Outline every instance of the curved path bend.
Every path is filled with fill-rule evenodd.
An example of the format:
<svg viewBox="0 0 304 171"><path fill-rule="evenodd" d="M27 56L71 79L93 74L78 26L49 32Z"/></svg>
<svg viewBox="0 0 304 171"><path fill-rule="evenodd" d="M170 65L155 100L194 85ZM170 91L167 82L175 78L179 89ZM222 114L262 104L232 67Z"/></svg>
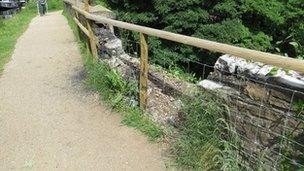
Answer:
<svg viewBox="0 0 304 171"><path fill-rule="evenodd" d="M119 115L112 113L100 103L96 94L86 91L83 81L83 65L77 44L65 18L58 12L53 12L44 17L38 17L34 18L26 32L19 38L11 61L7 64L3 73L0 77L0 170L129 170L164 170L165 166L161 154L161 149L158 145L149 143L146 137L133 129L121 125Z"/></svg>

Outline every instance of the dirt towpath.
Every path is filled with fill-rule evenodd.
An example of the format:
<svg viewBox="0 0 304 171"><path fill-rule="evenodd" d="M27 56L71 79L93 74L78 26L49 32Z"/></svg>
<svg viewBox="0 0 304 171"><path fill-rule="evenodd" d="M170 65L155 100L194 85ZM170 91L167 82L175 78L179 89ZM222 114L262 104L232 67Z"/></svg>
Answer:
<svg viewBox="0 0 304 171"><path fill-rule="evenodd" d="M44 17L37 17L33 19L27 31L19 38L11 61L6 65L5 70L0 77L0 170L120 170L164 170L165 166L161 156L161 150L157 145L149 143L146 137L134 130L121 125L119 115L112 113L100 103L97 96L86 90L83 81L83 66L77 44L64 16L59 12L53 12Z"/></svg>

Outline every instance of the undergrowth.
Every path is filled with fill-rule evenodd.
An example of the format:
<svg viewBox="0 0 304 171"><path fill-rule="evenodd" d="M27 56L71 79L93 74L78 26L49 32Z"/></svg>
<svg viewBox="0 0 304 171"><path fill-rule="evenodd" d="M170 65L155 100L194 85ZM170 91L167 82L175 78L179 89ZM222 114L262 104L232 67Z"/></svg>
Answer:
<svg viewBox="0 0 304 171"><path fill-rule="evenodd" d="M172 144L171 151L174 156L176 156L176 163L181 167L186 169L203 170L242 170L240 165L239 156L237 152L233 146L239 146L239 141L236 134L231 134L233 128L228 125L223 118L229 114L229 109L219 103L208 94L206 93L202 93L193 98L184 100L184 106L180 114L181 116L181 122L177 126L179 134Z"/></svg>
<svg viewBox="0 0 304 171"><path fill-rule="evenodd" d="M61 0L48 0L47 2L48 6L48 10L51 11L62 10L63 8L63 1Z"/></svg>
<svg viewBox="0 0 304 171"><path fill-rule="evenodd" d="M183 101L183 108L180 113L180 117L181 121L175 127L178 131L171 135L170 148L170 152L175 160L179 168L190 170L225 170L229 171L242 170L246 170L242 163L240 154L236 149L241 148L241 144L237 134L233 127L225 122L224 118L230 115L229 108L216 100L210 95L206 93L202 93L191 99L187 98ZM94 60L92 56L86 48L83 38L81 38L76 25L69 16L64 12L75 35L79 43L87 75L87 84L91 89L100 93L103 101L107 103L110 107L122 114L122 123L135 128L139 130L150 138L150 140L157 140L163 137L165 131L169 135L169 131L163 130L156 124L150 120L144 114L137 106L138 96L138 86L136 82L126 82L118 72L112 69L105 63ZM188 77L180 73L179 77L187 78Z"/></svg>
<svg viewBox="0 0 304 171"><path fill-rule="evenodd" d="M220 133L217 128L218 123L215 121L220 117L220 113L216 111L217 106L211 103L210 104L202 105L201 98L205 98L202 94L199 98L195 98L190 101L190 100L185 101L184 109L181 112L182 122L178 125L179 133L179 137L176 141L172 147L172 151L176 156L177 163L183 166L198 168L210 169L214 169L217 167L214 161L214 157L220 152Z"/></svg>
<svg viewBox="0 0 304 171"><path fill-rule="evenodd" d="M138 94L137 83L133 82L126 82L118 72L109 68L107 64L103 62L99 62L95 60L86 48L85 43L86 40L83 39L78 32L76 24L72 21L71 17L64 10L64 14L68 20L69 24L74 32L79 44L84 63L85 69L87 74L87 78L86 83L91 89L96 91L100 93L102 100L106 103L113 109L118 112L122 114L122 122L123 124L137 129L149 137L150 140L155 141L160 139L163 135L163 130L156 124L146 117L142 111L138 108L136 103Z"/></svg>
<svg viewBox="0 0 304 171"><path fill-rule="evenodd" d="M90 88L97 91L101 94L103 100L108 103L111 107L123 115L122 123L128 126L131 126L136 128L148 136L152 140L156 140L162 137L163 133L162 129L155 124L146 117L137 106L136 104L138 92L136 83L127 83L117 71L110 69L106 63L99 62L95 62L91 57L86 58L85 66L87 73L87 83Z"/></svg>
<svg viewBox="0 0 304 171"><path fill-rule="evenodd" d="M181 112L181 122L177 125L178 135L172 135L171 146L170 150L175 159L177 165L181 168L199 170L240 170L239 159L238 153L230 146L231 142L238 146L237 136L229 136L223 137L223 130L227 130L232 129L227 126L223 128L221 126L226 125L223 118L224 117L223 106L215 102L211 97L206 94L202 94L190 100L188 99L184 100L183 110ZM116 111L123 115L122 123L135 128L147 135L152 140L157 140L163 137L164 131L157 125L146 117L142 111L137 107L138 95L137 83L133 82L126 82L118 72L109 68L107 64L93 59L91 55L88 51L78 31L76 25L64 11L64 14L67 18L71 27L72 28L79 43L87 74L87 85L93 90L99 92L103 100ZM180 74L180 77L186 77Z"/></svg>
<svg viewBox="0 0 304 171"><path fill-rule="evenodd" d="M184 71L184 69L178 67L173 65L174 66L170 66L167 68L165 68L161 66L155 64L157 70L164 73L169 76L175 78L192 83L197 83L199 80L200 79L196 77L195 73L188 73Z"/></svg>

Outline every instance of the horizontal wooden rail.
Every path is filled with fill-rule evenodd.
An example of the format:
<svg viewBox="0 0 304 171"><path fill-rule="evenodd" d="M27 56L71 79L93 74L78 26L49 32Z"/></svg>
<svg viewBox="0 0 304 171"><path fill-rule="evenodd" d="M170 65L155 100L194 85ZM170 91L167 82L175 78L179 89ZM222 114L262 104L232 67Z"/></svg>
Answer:
<svg viewBox="0 0 304 171"><path fill-rule="evenodd" d="M255 61L288 69L294 70L299 72L304 73L304 60L301 60L268 53L258 51L239 47L202 39L183 35L169 32L161 30L151 28L137 25L111 19L92 14L89 13L73 5L72 8L74 9L83 15L88 19L92 20L98 23L106 24L116 26L116 27L138 32L164 39L196 47L216 52L233 55L239 57L249 60Z"/></svg>
<svg viewBox="0 0 304 171"><path fill-rule="evenodd" d="M84 32L86 36L90 37L89 31L79 22L77 18L74 17L73 19L80 29Z"/></svg>
<svg viewBox="0 0 304 171"><path fill-rule="evenodd" d="M106 8L100 5L97 5L93 7L91 6L89 6L89 11L92 12L108 13L111 13L113 17L114 16L115 16L113 12ZM86 3L84 3L80 0L64 0L65 3L71 5L71 6L73 5L77 6L82 9L84 8L85 4Z"/></svg>
<svg viewBox="0 0 304 171"><path fill-rule="evenodd" d="M83 32L84 32L87 37L90 37L90 34L87 28L80 23L78 19L74 17L73 19L78 26L81 30ZM98 39L94 36L93 37L93 38L98 48L99 47L100 47Z"/></svg>

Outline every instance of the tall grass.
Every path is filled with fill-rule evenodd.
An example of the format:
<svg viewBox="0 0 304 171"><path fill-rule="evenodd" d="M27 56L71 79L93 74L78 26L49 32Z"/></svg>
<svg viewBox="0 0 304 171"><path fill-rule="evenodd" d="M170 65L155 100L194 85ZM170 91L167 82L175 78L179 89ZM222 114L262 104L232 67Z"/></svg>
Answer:
<svg viewBox="0 0 304 171"><path fill-rule="evenodd" d="M63 0L49 0L47 1L48 5L48 10L51 11L62 10L63 8Z"/></svg>
<svg viewBox="0 0 304 171"><path fill-rule="evenodd" d="M134 127L149 137L149 139L153 141L158 140L163 137L163 130L156 124L143 114L143 112L138 108L136 103L138 94L137 83L135 82L126 82L122 77L116 70L112 70L106 63L96 61L88 51L84 43L86 40L81 37L77 29L76 25L68 14L64 10L64 15L65 15L79 43L79 45L83 59L85 68L87 75L87 85L93 90L99 92L104 102L108 104L111 108L118 112L122 114L122 123L128 126Z"/></svg>
<svg viewBox="0 0 304 171"><path fill-rule="evenodd" d="M202 94L197 97L190 100L184 100L184 106L181 112L182 121L177 127L179 133L178 138L174 141L172 146L171 151L176 157L176 161L179 166L189 168L209 170L213 170L219 167L215 161L215 157L220 154L221 140L221 134L218 128L218 124L217 120L222 117L218 106L211 101L206 103L206 98L205 94Z"/></svg>
<svg viewBox="0 0 304 171"><path fill-rule="evenodd" d="M90 88L96 91L100 92L103 100L116 111L122 114L123 117L122 122L124 124L135 128L139 130L150 138L150 140L156 140L162 137L163 133L162 129L145 116L142 111L136 105L138 92L137 85L135 82L126 82L118 72L109 68L107 64L94 61L91 57L86 58L85 66L87 73L87 83Z"/></svg>
<svg viewBox="0 0 304 171"><path fill-rule="evenodd" d="M239 153L234 147L238 147L240 142L236 134L229 133L230 131L235 132L231 126L225 123L225 118L229 112L226 107L206 93L203 93L192 99L186 98L183 103L183 108L180 113L181 121L177 125L178 134L172 136L171 146L170 151L175 160L177 165L183 169L204 170L227 170L232 171L245 169L241 165ZM126 82L118 72L109 68L107 64L94 60L86 48L85 44L79 33L76 25L68 14L65 14L78 40L85 65L87 76L87 85L94 90L100 92L102 99L110 106L117 111L122 114L123 118L122 123L126 125L134 127L148 136L152 140L156 140L162 137L164 132L159 126L147 118L138 108L135 102L138 101L138 91L136 82Z"/></svg>
<svg viewBox="0 0 304 171"><path fill-rule="evenodd" d="M177 126L178 132L177 138L172 143L171 151L176 160L177 165L185 169L204 170L225 170L234 171L243 170L244 168L241 164L241 158L237 149L240 147L240 141L233 126L226 123L225 118L230 115L229 109L220 102L207 93L202 93L193 98L186 98L184 101L184 105L182 111L180 112L181 122Z"/></svg>
<svg viewBox="0 0 304 171"><path fill-rule="evenodd" d="M27 28L32 18L37 14L36 10L36 6L35 3L31 2L26 5L26 7L21 12L15 15L12 19L0 21L0 74L3 70L4 66L8 61L13 51L18 38Z"/></svg>
<svg viewBox="0 0 304 171"><path fill-rule="evenodd" d="M199 94L196 98L184 100L183 110L181 112L181 117L182 121L177 125L178 135L171 141L171 154L175 159L177 165L185 169L204 170L239 170L239 166L238 161L239 157L237 152L230 147L230 142L236 144L237 141L232 141L234 136L231 136L229 140L223 137L223 120L225 112L223 112L223 106L218 103L207 94ZM87 83L90 88L96 91L100 92L102 99L110 106L117 111L122 114L123 118L122 123L129 126L134 127L148 136L152 140L156 140L163 137L164 131L156 124L147 118L138 108L136 104L138 93L137 82L126 82L118 72L109 68L107 64L95 61L86 48L85 44L78 31L76 24L72 21L70 16L64 12L79 42L80 47L87 74Z"/></svg>

